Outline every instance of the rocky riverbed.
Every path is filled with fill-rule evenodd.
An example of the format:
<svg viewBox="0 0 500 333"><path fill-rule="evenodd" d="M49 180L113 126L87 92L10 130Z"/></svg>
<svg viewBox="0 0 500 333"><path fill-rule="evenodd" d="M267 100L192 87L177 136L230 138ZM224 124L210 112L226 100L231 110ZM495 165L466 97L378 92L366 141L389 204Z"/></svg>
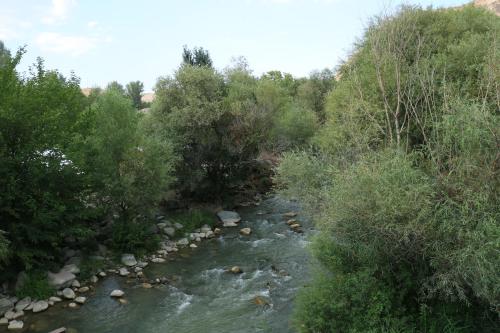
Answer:
<svg viewBox="0 0 500 333"><path fill-rule="evenodd" d="M207 226L176 242L166 242L158 253L144 258L136 258L128 253L121 256L121 265L104 270L83 285L78 279L75 266L62 268L75 276L59 293L57 298L42 301L22 300L19 308L26 304L25 309L14 309L13 314L23 313L18 317L8 319L8 324L14 326L22 324L22 328L10 328L19 332L47 332L64 327L69 332L224 332L291 332L290 321L293 299L297 290L307 282L309 275L309 257L305 248L311 229L306 219L296 213L298 207L294 204L273 196L257 207L245 208L238 212L221 212L219 216L226 228L212 229ZM171 228L178 230L167 222L159 222L162 229ZM45 309L34 315L35 303ZM7 326L1 326L0 331L5 330Z"/></svg>

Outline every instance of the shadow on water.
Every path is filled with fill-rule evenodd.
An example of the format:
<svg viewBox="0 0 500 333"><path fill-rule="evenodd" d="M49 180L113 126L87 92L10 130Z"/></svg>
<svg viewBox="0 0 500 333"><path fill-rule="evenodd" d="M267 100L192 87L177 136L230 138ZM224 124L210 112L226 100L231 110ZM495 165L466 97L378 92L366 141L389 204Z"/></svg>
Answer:
<svg viewBox="0 0 500 333"><path fill-rule="evenodd" d="M270 197L258 207L248 207L239 211L243 221L238 228L226 228L222 237L202 242L197 249L187 249L166 264L151 264L143 271L150 278L167 276L173 281L169 284L143 290L137 283L128 284L126 280L118 277L109 277L99 283L94 293L81 308L74 310L57 306L41 314L25 316L26 332L46 332L62 326L73 329L80 333L112 333L139 332L143 333L168 332L184 333L193 332L219 333L230 332L293 332L290 323L294 297L298 289L308 282L309 274L309 256L306 247L308 238L311 234L310 225L302 216L298 217L304 227L305 234L293 233L286 224L282 214L299 208L296 204L276 197ZM110 291L117 288L124 289L128 303L123 305L108 296ZM225 273L226 268L239 265L243 270L242 274L236 275ZM241 236L237 233L241 227L249 227L253 230L251 236Z"/></svg>

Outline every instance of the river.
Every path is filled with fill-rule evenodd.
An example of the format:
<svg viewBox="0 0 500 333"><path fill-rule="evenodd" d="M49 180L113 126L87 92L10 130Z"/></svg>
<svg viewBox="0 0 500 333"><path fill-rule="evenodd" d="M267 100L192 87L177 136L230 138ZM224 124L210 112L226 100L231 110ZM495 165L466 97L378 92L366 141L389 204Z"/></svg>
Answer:
<svg viewBox="0 0 500 333"><path fill-rule="evenodd" d="M151 289L143 289L139 283L127 283L127 279L114 276L107 277L99 282L93 295L78 309L71 309L58 305L40 314L29 314L24 317L26 332L45 332L64 326L71 332L86 333L124 333L129 332L152 333L160 332L191 333L219 333L292 332L291 317L295 295L308 282L310 271L310 257L306 248L312 232L310 223L299 214L297 218L303 224L304 234L293 233L286 224L282 213L299 209L296 203L286 201L278 197L270 197L257 207L250 207L239 210L242 220L238 228L225 228L221 237L201 242L196 249L183 249L165 264L150 264L144 271L149 278L168 276L173 282L168 285L155 286ZM108 296L110 291L118 288L125 291L128 304L122 304ZM245 273L237 275L226 273L225 269L239 265ZM237 233L241 227L249 227L253 230L251 236L242 236Z"/></svg>

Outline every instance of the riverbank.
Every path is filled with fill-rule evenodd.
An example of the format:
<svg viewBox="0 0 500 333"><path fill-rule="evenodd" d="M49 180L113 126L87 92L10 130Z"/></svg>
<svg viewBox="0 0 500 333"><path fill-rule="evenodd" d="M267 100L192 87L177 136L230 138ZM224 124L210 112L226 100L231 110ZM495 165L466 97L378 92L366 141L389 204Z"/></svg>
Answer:
<svg viewBox="0 0 500 333"><path fill-rule="evenodd" d="M136 259L137 264L128 266L124 265L103 269L106 276L93 285L80 282L82 287L89 287L84 305L78 305L78 309L69 306L74 300L65 301L55 305L40 315L26 314L25 332L47 332L67 323L66 315L73 319L69 322L81 323L97 305L105 313L111 312L116 315L128 307L140 308L144 298L153 297L158 292L158 296L166 302L177 300L181 303L176 306L183 308L189 306L192 301L187 295L197 298L194 294L181 292L184 288L185 281L195 278L198 283L213 283L213 279L222 281L230 285L229 290L235 291L233 283L245 285L246 283L263 282L256 294L242 302L246 306L265 311L272 310L277 303L269 295L268 282L284 280L296 278L278 261L269 262L266 266L261 262L255 267L255 258L250 257L257 251L259 256L273 257L273 253L262 253L261 248L273 252L277 251L271 244L284 242L293 239L300 241L306 236L293 232L286 222L291 218L282 215L298 208L288 203L285 208L279 198L265 201L261 207L248 207L241 210L243 220L235 227L221 228L220 234L216 237L200 238L200 242L196 242L197 235L193 235L191 243L197 247L183 246L176 246L177 251L168 251ZM120 289L124 291L124 297L116 299L110 297L111 290ZM242 274L226 273L234 266L240 266ZM76 324L79 332L90 332L86 325ZM252 231L247 235L241 235L239 230L248 228ZM120 268L125 268L129 274L120 277ZM227 291L220 290L220 298L225 299ZM60 313L66 313L60 322L56 319ZM227 260L235 255L242 257L238 260ZM102 308L103 303L111 307L108 309ZM305 254L304 248L300 247L301 254ZM232 251L235 245L241 249ZM267 277L269 281L264 282L260 280ZM186 266L190 272L186 277ZM214 311L207 308L200 311ZM144 268L141 262L148 263ZM289 249L293 253L294 246ZM144 301L149 304L151 300ZM70 324L65 328L71 328ZM212 232L216 233L215 227Z"/></svg>

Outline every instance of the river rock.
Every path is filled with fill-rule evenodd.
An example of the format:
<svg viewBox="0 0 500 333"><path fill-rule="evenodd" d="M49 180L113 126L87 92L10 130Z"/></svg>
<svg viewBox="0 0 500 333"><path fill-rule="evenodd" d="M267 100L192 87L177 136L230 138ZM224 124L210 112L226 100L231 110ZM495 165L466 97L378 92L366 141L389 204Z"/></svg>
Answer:
<svg viewBox="0 0 500 333"><path fill-rule="evenodd" d="M16 303L15 307L16 311L21 311L26 309L26 307L28 307L32 301L30 297L26 297Z"/></svg>
<svg viewBox="0 0 500 333"><path fill-rule="evenodd" d="M78 288L81 286L79 281L78 280L74 280L71 285L71 287Z"/></svg>
<svg viewBox="0 0 500 333"><path fill-rule="evenodd" d="M7 318L3 317L1 318L0 319L0 326L3 326L8 325L9 321Z"/></svg>
<svg viewBox="0 0 500 333"><path fill-rule="evenodd" d="M118 298L123 297L125 293L122 290L117 289L113 290L110 294L110 297L113 297Z"/></svg>
<svg viewBox="0 0 500 333"><path fill-rule="evenodd" d="M101 271L97 274L101 277L106 277L107 276L106 272L102 271Z"/></svg>
<svg viewBox="0 0 500 333"><path fill-rule="evenodd" d="M242 269L238 266L234 266L228 271L234 274L239 274L243 273Z"/></svg>
<svg viewBox="0 0 500 333"><path fill-rule="evenodd" d="M68 330L64 327L60 327L60 328L50 331L49 333L66 333L67 331Z"/></svg>
<svg viewBox="0 0 500 333"><path fill-rule="evenodd" d="M130 266L128 267L134 266L138 263L137 262L133 254L122 254L121 261L125 266Z"/></svg>
<svg viewBox="0 0 500 333"><path fill-rule="evenodd" d="M90 282L95 284L96 283L97 283L99 279L98 278L98 277L94 275L94 277L93 275L90 279Z"/></svg>
<svg viewBox="0 0 500 333"><path fill-rule="evenodd" d="M251 228L246 227L248 228L243 228L240 230L240 234L245 236L249 236L250 235L252 231L251 232Z"/></svg>
<svg viewBox="0 0 500 333"><path fill-rule="evenodd" d="M238 213L237 213L233 211L221 211L217 213L218 218L223 222L223 226L226 227L235 227L241 220L241 218Z"/></svg>
<svg viewBox="0 0 500 333"><path fill-rule="evenodd" d="M62 301L63 300L59 297L53 296L49 298L49 302L50 301L54 303L57 303Z"/></svg>
<svg viewBox="0 0 500 333"><path fill-rule="evenodd" d="M66 299L74 299L76 297L75 293L72 289L68 288L64 288L66 289L63 289L62 294Z"/></svg>
<svg viewBox="0 0 500 333"><path fill-rule="evenodd" d="M127 268L123 267L119 269L119 275L122 276L128 276L130 273Z"/></svg>
<svg viewBox="0 0 500 333"><path fill-rule="evenodd" d="M12 320L14 321L10 321L8 326L8 330L19 330L23 328L24 326L24 322L19 320Z"/></svg>
<svg viewBox="0 0 500 333"><path fill-rule="evenodd" d="M206 233L210 231L212 231L211 227L206 224L202 226L200 230L202 233Z"/></svg>
<svg viewBox="0 0 500 333"><path fill-rule="evenodd" d="M175 228L171 227L165 227L163 230L164 233L168 236L172 238L175 236L175 230L176 232Z"/></svg>
<svg viewBox="0 0 500 333"><path fill-rule="evenodd" d="M78 304L74 302L70 302L68 305L68 307L73 309L78 307Z"/></svg>
<svg viewBox="0 0 500 333"><path fill-rule="evenodd" d="M86 297L82 296L78 296L80 297L77 297L74 299L76 303L80 304L84 304L86 301Z"/></svg>
<svg viewBox="0 0 500 333"><path fill-rule="evenodd" d="M164 263L166 260L164 258L158 257L156 258L151 259L151 262L156 263Z"/></svg>
<svg viewBox="0 0 500 333"><path fill-rule="evenodd" d="M197 245L193 243L189 245L191 249L192 248L197 248Z"/></svg>
<svg viewBox="0 0 500 333"><path fill-rule="evenodd" d="M179 230L185 227L181 224L176 222L175 224L174 222L174 225L175 229Z"/></svg>
<svg viewBox="0 0 500 333"><path fill-rule="evenodd" d="M79 294L80 293L84 293L89 291L90 289L89 287L85 286L78 289Z"/></svg>
<svg viewBox="0 0 500 333"><path fill-rule="evenodd" d="M39 301L38 301L33 304L33 309L31 310L35 313L41 312L46 310L49 306L48 302L43 300Z"/></svg>
<svg viewBox="0 0 500 333"><path fill-rule="evenodd" d="M256 296L253 301L254 301L255 304L261 306L269 305L269 302L262 297L260 296Z"/></svg>
<svg viewBox="0 0 500 333"><path fill-rule="evenodd" d="M187 246L189 244L189 240L187 238L183 238L177 241L177 245L182 246Z"/></svg>
<svg viewBox="0 0 500 333"><path fill-rule="evenodd" d="M5 312L15 306L14 305L14 304L10 299L6 298L0 298L0 316L4 314Z"/></svg>
<svg viewBox="0 0 500 333"><path fill-rule="evenodd" d="M287 218L292 218L298 215L298 214L299 213L295 212L291 211L293 212L288 212L283 214L284 217Z"/></svg>
<svg viewBox="0 0 500 333"><path fill-rule="evenodd" d="M215 235L218 235L223 231L219 228L215 228L214 231L213 231Z"/></svg>
<svg viewBox="0 0 500 333"><path fill-rule="evenodd" d="M153 286L149 283L145 282L146 283L142 283L142 287L146 289L151 289L152 287Z"/></svg>
<svg viewBox="0 0 500 333"><path fill-rule="evenodd" d="M20 317L24 316L24 311L20 310L22 311L8 310L3 316L9 320L14 320Z"/></svg>
<svg viewBox="0 0 500 333"><path fill-rule="evenodd" d="M211 230L207 231L205 234L205 236L208 240L208 238L212 238L216 236L215 235L213 231Z"/></svg>
<svg viewBox="0 0 500 333"><path fill-rule="evenodd" d="M74 274L69 271L65 270L61 270L57 273L48 272L48 283L55 288L58 289L64 288L70 286L75 279L76 277Z"/></svg>
<svg viewBox="0 0 500 333"><path fill-rule="evenodd" d="M148 263L144 261L139 261L141 262L138 262L137 266L141 268L145 268L147 265L148 267Z"/></svg>

